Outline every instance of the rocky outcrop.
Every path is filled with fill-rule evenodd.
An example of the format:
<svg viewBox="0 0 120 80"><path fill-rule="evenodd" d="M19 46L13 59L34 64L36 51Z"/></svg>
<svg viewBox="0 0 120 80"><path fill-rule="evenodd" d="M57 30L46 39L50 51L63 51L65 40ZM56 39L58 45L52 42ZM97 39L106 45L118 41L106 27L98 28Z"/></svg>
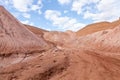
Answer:
<svg viewBox="0 0 120 80"><path fill-rule="evenodd" d="M0 55L4 55L5 53L5 55L13 53L27 53L38 50L39 51L43 50L48 47L48 45L43 39L39 37L39 38L34 34L30 31L22 24L17 20L7 11L1 6L0 7Z"/></svg>

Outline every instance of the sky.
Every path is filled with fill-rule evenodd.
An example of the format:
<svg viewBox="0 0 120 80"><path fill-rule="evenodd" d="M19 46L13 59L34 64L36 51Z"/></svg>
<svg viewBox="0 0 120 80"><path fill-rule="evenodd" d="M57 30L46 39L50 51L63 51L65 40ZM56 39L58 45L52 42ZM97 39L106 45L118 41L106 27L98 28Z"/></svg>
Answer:
<svg viewBox="0 0 120 80"><path fill-rule="evenodd" d="M106 21L111 21L109 22L119 19L120 15L120 1L118 0L0 0L0 5L4 6L7 10L21 22L25 24L33 25L34 26L44 29L52 31L56 30L59 31L64 31L68 30L77 31L82 28L89 24L97 22Z"/></svg>

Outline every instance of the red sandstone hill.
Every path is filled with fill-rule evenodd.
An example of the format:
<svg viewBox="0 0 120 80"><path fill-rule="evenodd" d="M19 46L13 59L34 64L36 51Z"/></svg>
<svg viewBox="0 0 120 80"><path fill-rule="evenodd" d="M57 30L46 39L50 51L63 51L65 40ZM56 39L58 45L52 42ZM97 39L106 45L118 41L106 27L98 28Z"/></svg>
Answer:
<svg viewBox="0 0 120 80"><path fill-rule="evenodd" d="M44 39L55 44L59 46L66 47L64 46L68 47L68 44L70 47L71 42L73 42L76 38L76 34L74 32L70 31L63 32L55 31L50 31L52 32L48 32L44 33L43 38L44 36Z"/></svg>
<svg viewBox="0 0 120 80"><path fill-rule="evenodd" d="M17 20L7 11L2 7L0 5L0 55L12 53L16 53L20 52L23 53L27 52L26 53L37 50L43 50L47 47L48 47L47 43L41 38L39 36L39 38L34 34L30 31L22 24Z"/></svg>
<svg viewBox="0 0 120 80"><path fill-rule="evenodd" d="M27 27L30 31L39 36L44 36L42 35L46 32L50 32L46 30L45 30L32 26L24 24L25 27L26 25L26 29Z"/></svg>
<svg viewBox="0 0 120 80"><path fill-rule="evenodd" d="M35 28L36 27L26 26L30 28L27 28L6 11L3 7L0 7L0 60L0 80L120 80L120 55L119 57L120 51L120 26L115 26L115 28L113 29L102 30L95 33L86 35L87 36L76 37L75 33L70 31L62 32L52 31L54 32L47 32L43 30ZM55 46L49 49L44 49L48 46L50 46L51 45L47 43L47 41L51 41L53 43L60 46L58 47ZM65 47L59 44L62 44L68 47ZM37 35L41 35L42 33L43 37L39 36Z"/></svg>
<svg viewBox="0 0 120 80"><path fill-rule="evenodd" d="M86 46L93 45L89 47L92 49L94 49L100 51L106 51L104 52L108 53L106 52L113 53L117 54L115 53L119 54L120 50L120 34L119 36L120 32L120 24L118 27L117 25L114 29L110 29L97 32L92 34L87 34L89 35L81 37L78 39L78 43L75 44L80 44L80 42L82 46Z"/></svg>
<svg viewBox="0 0 120 80"><path fill-rule="evenodd" d="M112 29L119 25L120 25L120 20L116 20L118 21L110 22L100 22L88 25L82 29L76 32L77 36L82 36L96 32L103 30L110 29Z"/></svg>

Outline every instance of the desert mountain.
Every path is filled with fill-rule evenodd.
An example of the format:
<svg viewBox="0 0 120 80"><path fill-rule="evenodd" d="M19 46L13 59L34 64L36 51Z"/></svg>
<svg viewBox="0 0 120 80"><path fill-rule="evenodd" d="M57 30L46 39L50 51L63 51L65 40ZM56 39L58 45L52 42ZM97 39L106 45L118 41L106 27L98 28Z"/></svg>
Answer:
<svg viewBox="0 0 120 80"><path fill-rule="evenodd" d="M37 51L43 50L47 47L48 47L47 43L41 38L39 36L39 38L34 34L30 31L22 24L17 20L7 11L1 6L0 7L0 55L5 54L17 53L19 52L24 53L28 53L32 51L39 50Z"/></svg>
<svg viewBox="0 0 120 80"><path fill-rule="evenodd" d="M77 36L84 36L88 34L89 34L103 30L110 29L112 29L119 25L120 25L120 20L116 20L118 21L110 22L100 22L88 25L82 29L76 32Z"/></svg>
<svg viewBox="0 0 120 80"><path fill-rule="evenodd" d="M120 50L120 34L119 36L120 32L120 25L118 26L117 26L113 29L109 29L97 32L92 34L88 34L87 36L83 36L78 39L78 43L75 44L80 44L80 42L82 46L92 45L90 48L101 51L103 51L111 53L112 52L113 53L117 53L118 52L119 54Z"/></svg>
<svg viewBox="0 0 120 80"><path fill-rule="evenodd" d="M120 55L119 57L120 51L120 26L117 26L116 23L117 21L112 23L116 24L115 28L102 30L104 29L103 28L98 31L99 32L93 31L92 33L92 28L90 28L92 34L90 34L83 36L78 37L75 32L69 31L64 32L52 31L47 31L30 26L26 25L25 26L22 24L17 20L8 12L2 7L0 7L0 80L120 80ZM55 44L55 45L51 47L52 46L48 42ZM87 29L86 29L84 34L86 34L86 30L89 30Z"/></svg>

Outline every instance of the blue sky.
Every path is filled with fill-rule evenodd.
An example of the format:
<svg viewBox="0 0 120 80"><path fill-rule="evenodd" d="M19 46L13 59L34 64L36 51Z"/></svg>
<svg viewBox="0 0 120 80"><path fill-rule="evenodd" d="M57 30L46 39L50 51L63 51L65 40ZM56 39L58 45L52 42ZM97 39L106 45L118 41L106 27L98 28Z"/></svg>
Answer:
<svg viewBox="0 0 120 80"><path fill-rule="evenodd" d="M0 0L0 5L2 5L11 13L20 21L23 23L31 25L48 30L53 30L64 31L69 30L76 31L82 28L88 24L89 24L101 21L112 21L117 20L120 16L120 9L119 11L120 5L120 1L118 0L82 0Z"/></svg>

